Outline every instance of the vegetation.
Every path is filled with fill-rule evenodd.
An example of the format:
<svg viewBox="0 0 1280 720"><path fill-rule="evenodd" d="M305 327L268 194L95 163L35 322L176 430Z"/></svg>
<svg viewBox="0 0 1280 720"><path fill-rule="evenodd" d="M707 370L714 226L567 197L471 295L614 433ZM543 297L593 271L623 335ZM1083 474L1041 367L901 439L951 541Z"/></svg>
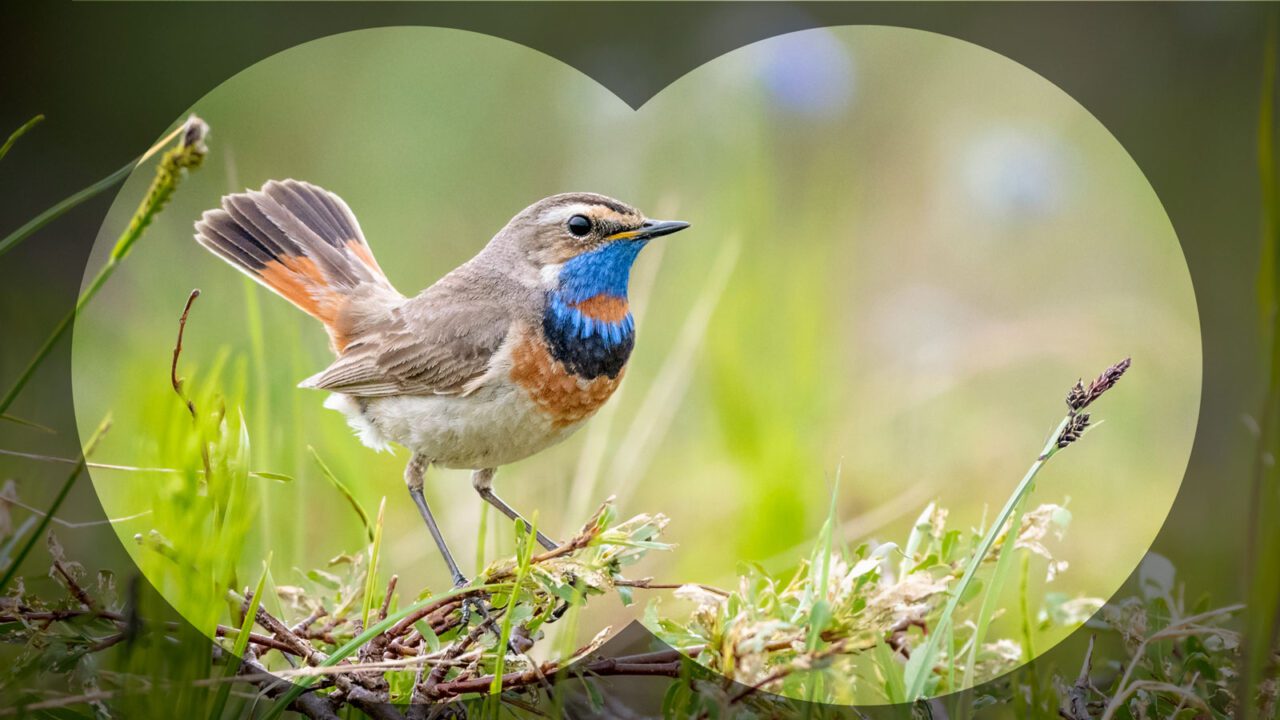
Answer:
<svg viewBox="0 0 1280 720"><path fill-rule="evenodd" d="M230 422L214 376L197 385L177 374L195 291L179 320L169 379L189 429L170 438L190 458L166 497L172 508L155 518L157 526L138 538L175 585L201 577L224 590L230 623L211 614L196 630L219 639L206 659L189 665L186 684L165 685L165 703L176 697L193 713L215 718L255 712L272 719L289 710L319 719L357 711L374 718L404 717L400 708L471 698L487 713L554 714L570 703L588 703L602 713L608 700L594 684L606 676L670 677L663 713L673 718L731 714L782 716L811 712L811 704L852 704L870 687L882 703L900 703L951 692L1004 673L1032 657L1030 625L1077 624L1101 608L1101 600L1050 595L1033 600L1026 594L1032 556L1044 557L1050 575L1065 571L1045 543L1065 531L1071 516L1063 505L1045 504L1024 512L1039 467L1083 436L1091 422L1084 410L1112 388L1130 365L1127 359L1067 393L1067 412L993 524L968 531L947 527L947 511L930 503L903 544L846 546L835 538L835 501L811 556L786 580L748 566L732 591L694 584L675 585L625 577L623 569L651 551L671 549L659 539L667 519L644 514L621 522L608 502L569 540L555 550L537 553L531 528L514 526L515 556L488 564L469 587L440 594L400 592L397 576L378 581L384 512L370 516L326 467L324 472L348 501L368 540L365 547L307 571L298 585L276 584L266 562L252 589L241 587L227 552L245 532L247 482L292 479L248 471L249 437L243 421ZM158 689L127 667L141 656L157 657L186 630L181 623L148 621L116 588L113 576L100 574L93 584L49 534L50 575L66 592L62 601L44 602L17 577L0 610L4 640L24 647L5 684L14 691L49 669L79 681L81 693L26 697L24 710L72 716L79 705L106 714ZM1103 614L1103 625L1132 643L1132 657L1110 695L1096 688L1087 667L1075 681L1008 693L1042 709L1055 704L1070 718L1085 718L1101 706L1108 717L1140 716L1157 695L1170 693L1191 709L1211 708L1195 690L1216 690L1219 707L1231 708L1219 658L1238 646L1232 633L1214 624L1239 608L1186 613L1167 582L1156 581L1147 606L1124 605ZM566 632L542 661L533 658L555 622L573 625L591 597L616 592L628 603L636 591L667 591L693 605L688 614L672 615L650 601L645 618L663 642L642 653L616 657L603 652L611 628L602 628L586 646L565 645ZM1020 556L1022 637L990 639L985 635L1016 556ZM1196 675L1190 680L1148 656L1167 639L1194 644ZM20 558L53 518L56 506L40 518ZM110 664L127 668L103 673L101 656L114 648ZM468 598L481 598L485 612L471 612ZM22 506L10 486L5 509ZM196 536L213 542L174 542ZM86 465L80 460L69 483Z"/></svg>
<svg viewBox="0 0 1280 720"><path fill-rule="evenodd" d="M293 477L254 465L253 436L242 414L246 368L229 356L180 378L183 338L197 292L183 309L168 379L178 400L149 410L156 456L171 460L165 467L98 466L160 479L138 540L147 576L166 598L218 596L222 603L178 620L141 591L136 577L123 583L110 572L89 573L58 543L60 499L94 462L90 456L110 425L105 419L80 458L26 457L72 466L56 501L42 510L24 502L13 482L0 489L0 638L13 650L0 690L16 701L0 713L64 718L122 716L239 717L417 717L427 705L466 700L485 715L556 716L570 708L611 713L600 680L617 676L662 678L666 683L662 712L669 717L768 717L844 715L825 704L897 703L918 716L960 717L979 710L1071 720L1164 717L1277 717L1274 644L1248 645L1230 624L1244 608L1187 601L1169 562L1153 554L1143 565L1139 594L1104 606L1100 599L1037 591L1031 579L1070 571L1052 550L1071 522L1067 502L1030 504L1039 470L1091 428L1090 408L1129 368L1127 359L1068 391L1066 412L997 516L977 527L958 526L938 503L928 503L901 544L844 541L834 496L822 531L804 563L783 572L744 565L729 589L627 576L648 553L674 551L664 540L667 518L655 513L623 519L608 501L559 549L540 553L529 527L510 527L511 555L485 562L484 523L473 584L443 593L404 587L384 561L386 499L371 513L314 447L310 457L337 494L363 541L324 564L276 577L269 557L247 578L241 561L263 502L260 483L292 484ZM154 182L107 262L76 307L83 310L128 254L188 172L201 166L207 127L194 118L163 143L179 140L161 159ZM612 628L600 627L586 644L573 643L589 605L612 597L645 604L645 623L662 642L642 652L617 656L607 645ZM1096 638L1077 671L1019 667L1035 656L1038 630L1075 627L1086 620ZM6 410L69 327L70 316L53 334L0 402ZM47 578L19 573L43 544L49 557ZM37 224L0 241L1 254L59 213L60 204ZM1260 461L1259 482L1264 493L1275 471ZM97 192L124 177L118 172L88 190ZM1264 603L1274 589L1261 585L1254 591ZM742 401L724 393L725 406Z"/></svg>

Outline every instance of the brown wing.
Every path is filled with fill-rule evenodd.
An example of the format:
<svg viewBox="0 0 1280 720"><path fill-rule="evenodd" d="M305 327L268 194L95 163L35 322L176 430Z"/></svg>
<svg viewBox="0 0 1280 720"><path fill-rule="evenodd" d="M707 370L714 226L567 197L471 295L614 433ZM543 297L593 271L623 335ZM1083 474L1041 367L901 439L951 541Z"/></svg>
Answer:
<svg viewBox="0 0 1280 720"><path fill-rule="evenodd" d="M381 314L373 314L358 321L359 332L349 342L338 359L326 370L301 383L301 387L323 389L363 397L409 394L457 394L465 392L471 382L484 374L508 334L513 318L509 303L512 293L497 292L482 279L468 278L466 265L421 294Z"/></svg>
<svg viewBox="0 0 1280 720"><path fill-rule="evenodd" d="M196 240L221 258L324 323L335 351L341 352L350 338L345 318L356 304L374 304L368 299L377 295L377 302L391 305L403 300L379 268L351 210L340 197L317 186L294 180L268 181L260 190L224 196L221 209L208 210L196 224Z"/></svg>

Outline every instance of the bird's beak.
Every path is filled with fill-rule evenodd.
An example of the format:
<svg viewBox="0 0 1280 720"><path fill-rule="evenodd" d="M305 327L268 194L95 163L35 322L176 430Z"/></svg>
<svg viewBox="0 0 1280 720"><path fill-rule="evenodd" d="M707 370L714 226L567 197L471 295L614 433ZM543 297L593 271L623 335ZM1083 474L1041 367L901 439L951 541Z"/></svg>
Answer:
<svg viewBox="0 0 1280 720"><path fill-rule="evenodd" d="M674 233L689 227L690 223L679 221L646 220L640 228L621 232L608 236L605 240L646 240Z"/></svg>

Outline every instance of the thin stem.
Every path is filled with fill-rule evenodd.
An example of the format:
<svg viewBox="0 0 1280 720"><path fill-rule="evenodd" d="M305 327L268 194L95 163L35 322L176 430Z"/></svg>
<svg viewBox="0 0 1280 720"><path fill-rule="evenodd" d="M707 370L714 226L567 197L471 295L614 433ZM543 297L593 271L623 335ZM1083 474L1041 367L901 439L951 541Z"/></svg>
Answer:
<svg viewBox="0 0 1280 720"><path fill-rule="evenodd" d="M92 462L85 462L86 468L128 472L167 474L171 475L186 474L186 470L162 467L142 467L108 463ZM80 461L75 459L37 454L5 449L0 449L0 456L17 457L42 462L74 465ZM248 471L247 476L282 482L291 482L293 478L285 474L266 471ZM197 472L203 473L203 469Z"/></svg>
<svg viewBox="0 0 1280 720"><path fill-rule="evenodd" d="M179 328L175 345L172 353L171 370L170 377L172 386L176 394L183 399L192 418L196 420L196 410L193 402L185 393L183 387L184 380L177 375L177 368L183 347L183 340L190 311L194 302L200 295L200 289L193 289L189 295L179 320Z"/></svg>
<svg viewBox="0 0 1280 720"><path fill-rule="evenodd" d="M491 696L500 696L503 689L503 675L507 653L501 650L508 647L513 629L514 609L518 600L520 591L530 568L537 530L535 525L526 525L522 522L517 522L517 534L523 533L523 538L517 539L517 569L511 592L507 600L507 610L503 616L498 646L499 650L496 659L494 673L489 690Z"/></svg>
<svg viewBox="0 0 1280 720"><path fill-rule="evenodd" d="M43 121L46 117L42 114L37 114L12 133L0 148L0 159L4 158L17 140L36 125Z"/></svg>
<svg viewBox="0 0 1280 720"><path fill-rule="evenodd" d="M998 558L989 583L985 589L972 641L969 646L969 650L962 682L965 687L972 686L975 678L976 658L997 609L1000 591L1008 574L1016 546L1017 535L1021 528L1024 502L1018 502L1008 522L1009 528L1005 535L1005 540L998 551ZM1029 495L1033 486L1029 486L1025 495Z"/></svg>
<svg viewBox="0 0 1280 720"><path fill-rule="evenodd" d="M38 430L47 434L56 434L56 431L51 427L20 417L5 413L0 413L0 421L4 421Z"/></svg>
<svg viewBox="0 0 1280 720"><path fill-rule="evenodd" d="M907 698L910 703L916 701L923 695L925 683L930 674L943 636L951 632L953 615L982 563L994 544L1002 529L1030 491L1036 476L1045 463L1058 451L1058 438L1071 420L1071 415L1067 415L1050 435L1040 454L1030 467L988 530L968 564L960 580L952 591L935 630L929 637L924 647L919 652L923 654L922 661L909 670Z"/></svg>
<svg viewBox="0 0 1280 720"><path fill-rule="evenodd" d="M1251 611L1247 618L1237 692L1242 701L1241 715L1247 719L1259 716L1257 705L1244 699L1253 697L1280 639L1280 582L1273 569L1280 560L1280 545L1271 526L1277 507L1277 488L1280 484L1274 459L1279 450L1276 429L1280 419L1280 339L1277 335L1280 319L1277 295L1280 282L1280 200L1274 142L1277 56L1280 43L1280 24L1274 11L1268 18L1268 30L1264 51L1257 135L1259 183L1263 202L1263 227L1257 273L1258 333L1262 342L1264 391L1258 417L1259 429L1252 473L1245 564L1252 571L1246 587Z"/></svg>

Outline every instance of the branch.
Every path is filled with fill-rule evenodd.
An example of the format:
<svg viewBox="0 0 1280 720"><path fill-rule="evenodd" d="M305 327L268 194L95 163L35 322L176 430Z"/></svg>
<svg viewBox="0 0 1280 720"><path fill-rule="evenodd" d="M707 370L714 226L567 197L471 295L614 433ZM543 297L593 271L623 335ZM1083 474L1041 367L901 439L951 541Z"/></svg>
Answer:
<svg viewBox="0 0 1280 720"><path fill-rule="evenodd" d="M329 697L311 692L301 695L290 704L290 708L314 720L341 720L336 712L338 705ZM270 697L275 698L285 693L291 684L272 676L266 668L256 661L246 658L242 660L241 671L250 670L254 675L270 677L270 680L263 679L251 682Z"/></svg>
<svg viewBox="0 0 1280 720"><path fill-rule="evenodd" d="M601 659L588 663L577 669L563 663L547 662L529 670L504 674L501 684L504 690L508 690L547 682L556 683L564 677L601 676L652 676L676 678L680 676L680 671L683 660L675 650L665 652ZM492 675L478 677L438 684L430 690L429 696L434 699L447 699L470 693L483 693L488 691L494 679Z"/></svg>
<svg viewBox="0 0 1280 720"><path fill-rule="evenodd" d="M177 367L183 347L183 339L190 310L194 302L200 295L201 291L193 288L187 300L179 320L179 327L176 342L172 354L171 370L170 375L171 384L175 392L184 402L193 419L196 419L196 409L193 403L183 390L183 379L177 375Z"/></svg>

